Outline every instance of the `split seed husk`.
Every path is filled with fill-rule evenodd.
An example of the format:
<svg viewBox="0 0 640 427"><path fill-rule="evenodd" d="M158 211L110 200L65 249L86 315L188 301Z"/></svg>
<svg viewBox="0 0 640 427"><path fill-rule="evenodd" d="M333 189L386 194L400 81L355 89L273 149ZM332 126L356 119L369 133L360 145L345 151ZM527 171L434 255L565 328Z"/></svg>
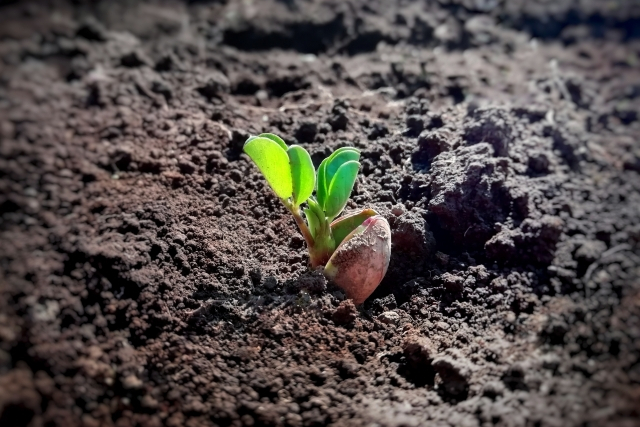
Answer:
<svg viewBox="0 0 640 427"><path fill-rule="evenodd" d="M363 223L349 234L337 248L326 265L324 271L325 276L346 292L347 298L352 299L356 305L363 303L378 286L386 274L390 260L391 248L391 233L389 225L384 217L377 215L366 219Z"/></svg>

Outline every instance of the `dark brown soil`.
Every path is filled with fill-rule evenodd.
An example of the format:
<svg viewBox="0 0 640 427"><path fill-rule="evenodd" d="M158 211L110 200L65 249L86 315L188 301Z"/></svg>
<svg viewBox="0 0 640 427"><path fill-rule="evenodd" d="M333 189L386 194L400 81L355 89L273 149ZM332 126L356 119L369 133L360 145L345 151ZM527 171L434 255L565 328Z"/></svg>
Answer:
<svg viewBox="0 0 640 427"><path fill-rule="evenodd" d="M640 6L637 1L348 0L82 1L0 3L0 426L425 426L640 426ZM393 255L386 279L362 307L356 307L320 275L309 271L305 244L294 223L241 149L247 135L270 131L307 148L316 163L337 147L352 145L362 149L362 169L349 208L373 207L388 218L393 232Z"/></svg>

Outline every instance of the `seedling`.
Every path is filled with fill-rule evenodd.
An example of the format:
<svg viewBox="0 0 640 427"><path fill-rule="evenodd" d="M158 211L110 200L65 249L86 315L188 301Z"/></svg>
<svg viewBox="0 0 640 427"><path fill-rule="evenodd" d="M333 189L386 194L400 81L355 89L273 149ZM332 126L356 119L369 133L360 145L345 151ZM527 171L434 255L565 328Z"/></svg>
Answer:
<svg viewBox="0 0 640 427"><path fill-rule="evenodd" d="M267 133L248 138L243 149L258 167L273 190L293 216L306 242L309 251L311 268L325 267L324 274L345 290L348 296L358 304L364 301L381 281L387 269L390 255L390 231L387 221L371 209L366 209L337 218L343 211L351 194L359 169L360 151L351 147L340 148L322 161L316 173L310 155L303 147L296 145L289 146L277 135ZM306 221L302 218L301 207L305 203L303 211Z"/></svg>

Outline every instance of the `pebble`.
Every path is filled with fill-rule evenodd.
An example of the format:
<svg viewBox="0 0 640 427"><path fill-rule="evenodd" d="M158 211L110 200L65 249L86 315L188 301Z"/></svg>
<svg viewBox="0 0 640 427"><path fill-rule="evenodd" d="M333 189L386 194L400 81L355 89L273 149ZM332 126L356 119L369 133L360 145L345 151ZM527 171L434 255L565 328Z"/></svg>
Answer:
<svg viewBox="0 0 640 427"><path fill-rule="evenodd" d="M388 311L381 314L376 318L381 322L387 324L397 324L400 319L400 318L399 314L393 311Z"/></svg>

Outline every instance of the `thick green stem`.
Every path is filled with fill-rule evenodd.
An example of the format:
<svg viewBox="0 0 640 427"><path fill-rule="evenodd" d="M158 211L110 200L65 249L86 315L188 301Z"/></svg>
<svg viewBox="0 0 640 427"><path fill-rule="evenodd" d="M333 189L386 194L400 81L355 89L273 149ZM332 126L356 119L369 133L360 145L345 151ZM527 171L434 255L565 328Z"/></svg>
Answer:
<svg viewBox="0 0 640 427"><path fill-rule="evenodd" d="M299 208L290 204L286 204L287 207L292 214L307 244L310 257L310 263L312 268L316 268L325 265L328 261L334 249L333 244L330 227L325 218L321 225L321 229L317 236L313 237L309 229L309 228L302 217Z"/></svg>
<svg viewBox="0 0 640 427"><path fill-rule="evenodd" d="M309 248L313 247L315 245L315 241L307 225L300 214L299 208L295 208L291 207L290 210Z"/></svg>

